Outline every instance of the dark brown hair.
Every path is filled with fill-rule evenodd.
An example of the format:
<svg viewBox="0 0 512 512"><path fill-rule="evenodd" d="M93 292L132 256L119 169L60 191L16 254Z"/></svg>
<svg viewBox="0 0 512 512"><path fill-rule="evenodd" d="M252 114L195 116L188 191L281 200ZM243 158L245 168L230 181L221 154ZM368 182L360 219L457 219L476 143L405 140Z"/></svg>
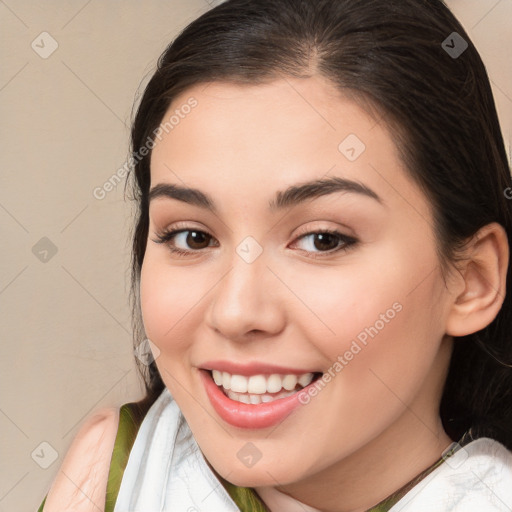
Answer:
<svg viewBox="0 0 512 512"><path fill-rule="evenodd" d="M510 171L489 80L482 60L464 29L441 0L228 0L205 13L186 27L161 55L155 72L144 91L134 119L131 138L131 150L136 153L153 135L174 98L193 85L219 80L247 84L264 83L283 76L306 77L317 74L328 79L340 89L371 108L389 128L411 178L420 186L433 207L435 232L440 265L444 273L457 258L466 241L486 224L496 221L506 229L509 245L512 233L511 203L503 195L510 182ZM495 438L512 450L512 369L504 363L512 361L512 297L509 292L496 319L482 331L455 339L454 350L441 404L440 413L446 431L455 441L471 427L475 435ZM139 301L139 281L148 235L148 196L150 181L150 153L136 162L130 176L132 196L138 208L133 235L132 272L132 298L134 341L137 346L145 337ZM146 386L146 400L153 402L165 387L154 362L147 367L136 361ZM455 46L454 31L460 36L456 43L461 51L464 40L468 47L458 56L448 50ZM507 275L507 289L512 290L510 269Z"/></svg>

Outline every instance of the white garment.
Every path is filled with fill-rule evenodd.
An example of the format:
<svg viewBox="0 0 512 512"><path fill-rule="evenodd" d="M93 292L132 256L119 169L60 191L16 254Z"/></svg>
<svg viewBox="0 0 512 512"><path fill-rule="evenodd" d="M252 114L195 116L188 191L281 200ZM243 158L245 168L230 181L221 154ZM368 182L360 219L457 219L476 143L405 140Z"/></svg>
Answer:
<svg viewBox="0 0 512 512"><path fill-rule="evenodd" d="M207 464L187 424L182 419L182 414L166 387L143 419L132 448L122 480L114 512L239 512L238 508ZM480 438L461 448L428 475L391 508L389 512L512 512L512 453L497 441L487 438ZM290 498L285 509L280 506L272 512L303 512L308 508L299 502Z"/></svg>
<svg viewBox="0 0 512 512"><path fill-rule="evenodd" d="M422 480L397 503L389 511L391 512L512 512L512 453L504 446L491 438L479 438L459 449Z"/></svg>
<svg viewBox="0 0 512 512"><path fill-rule="evenodd" d="M141 424L131 451L123 476L114 512L239 512L238 508L206 463L186 423L180 422L181 412L166 387L148 411Z"/></svg>
<svg viewBox="0 0 512 512"><path fill-rule="evenodd" d="M319 510L309 506L296 500L290 496L281 492L274 487L265 487L261 488L257 488L257 493L271 511L288 512L322 512Z"/></svg>

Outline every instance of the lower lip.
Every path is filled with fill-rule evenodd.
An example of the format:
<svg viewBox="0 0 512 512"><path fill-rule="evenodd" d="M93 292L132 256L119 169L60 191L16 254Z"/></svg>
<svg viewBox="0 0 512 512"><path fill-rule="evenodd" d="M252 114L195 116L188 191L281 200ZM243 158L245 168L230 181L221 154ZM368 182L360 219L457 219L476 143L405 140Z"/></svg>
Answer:
<svg viewBox="0 0 512 512"><path fill-rule="evenodd" d="M278 399L272 402L257 404L247 404L232 400L224 394L212 379L210 372L204 370L200 370L200 374L208 397L213 407L219 416L225 421L233 426L248 429L260 429L270 427L276 425L281 422L302 403L299 400L299 392L284 398Z"/></svg>

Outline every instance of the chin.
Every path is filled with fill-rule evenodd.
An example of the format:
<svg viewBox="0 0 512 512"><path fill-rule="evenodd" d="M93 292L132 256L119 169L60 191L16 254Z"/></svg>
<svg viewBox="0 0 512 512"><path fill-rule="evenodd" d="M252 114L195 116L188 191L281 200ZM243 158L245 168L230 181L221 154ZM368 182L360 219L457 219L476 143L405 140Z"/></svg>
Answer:
<svg viewBox="0 0 512 512"><path fill-rule="evenodd" d="M241 487L262 487L267 486L286 485L294 482L300 479L302 475L298 475L291 472L289 468L281 464L271 465L256 464L250 468L242 467L238 464L235 468L232 466L227 466L225 471L220 471L215 468L220 475L234 485Z"/></svg>
<svg viewBox="0 0 512 512"><path fill-rule="evenodd" d="M288 481L284 482L279 478L280 473L276 476L270 471L269 473L265 472L255 472L249 468L246 473L239 471L235 472L229 474L229 478L225 479L233 484L240 487L249 487L253 488L256 487L275 486L277 481L281 485L289 483Z"/></svg>

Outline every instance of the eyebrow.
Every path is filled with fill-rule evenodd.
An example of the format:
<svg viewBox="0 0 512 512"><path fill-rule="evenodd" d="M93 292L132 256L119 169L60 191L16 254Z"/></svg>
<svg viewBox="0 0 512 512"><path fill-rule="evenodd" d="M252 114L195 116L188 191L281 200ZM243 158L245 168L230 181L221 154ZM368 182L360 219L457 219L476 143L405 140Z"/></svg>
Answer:
<svg viewBox="0 0 512 512"><path fill-rule="evenodd" d="M274 199L269 201L269 210L273 212L288 207L297 205L311 199L338 192L354 193L371 198L384 205L382 198L370 188L362 183L344 178L338 177L328 177L330 178L319 179L293 185L282 191L276 192ZM219 213L214 201L209 195L197 189L168 183L160 183L151 188L149 195L149 202L157 198L166 198L178 200L210 211L214 213Z"/></svg>

